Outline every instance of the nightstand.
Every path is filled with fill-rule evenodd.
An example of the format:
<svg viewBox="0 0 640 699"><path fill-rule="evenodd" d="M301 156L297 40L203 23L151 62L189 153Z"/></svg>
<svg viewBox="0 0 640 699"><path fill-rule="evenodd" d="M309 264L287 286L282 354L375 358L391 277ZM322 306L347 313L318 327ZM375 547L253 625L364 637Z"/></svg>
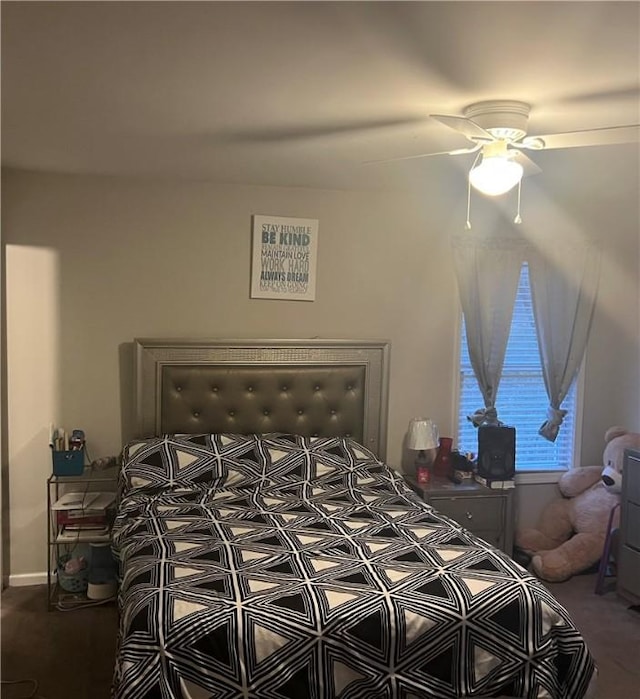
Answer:
<svg viewBox="0 0 640 699"><path fill-rule="evenodd" d="M514 522L513 517L513 488L496 490L484 486L470 479L457 484L445 479L433 479L429 484L419 484L413 475L405 475L405 481L417 494L441 513L453 519L474 534L511 556L513 551Z"/></svg>

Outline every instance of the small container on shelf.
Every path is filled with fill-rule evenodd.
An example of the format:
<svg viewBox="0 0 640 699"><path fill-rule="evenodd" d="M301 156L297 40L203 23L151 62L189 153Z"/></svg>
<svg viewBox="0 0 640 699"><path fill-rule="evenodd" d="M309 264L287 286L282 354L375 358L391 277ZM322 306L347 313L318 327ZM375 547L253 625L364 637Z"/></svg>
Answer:
<svg viewBox="0 0 640 699"><path fill-rule="evenodd" d="M79 594L87 591L89 578L89 568L86 562L83 558L74 558L69 554L65 554L57 561L57 577L58 583L64 591Z"/></svg>
<svg viewBox="0 0 640 699"><path fill-rule="evenodd" d="M55 429L51 424L50 431L50 438L49 443L52 450L52 471L54 476L77 476L83 474L85 461L85 436L83 431L77 429L72 432L71 438L68 437L66 431L61 428Z"/></svg>
<svg viewBox="0 0 640 699"><path fill-rule="evenodd" d="M69 476L82 475L84 468L84 450L70 450L66 451L53 451L53 474L57 476Z"/></svg>

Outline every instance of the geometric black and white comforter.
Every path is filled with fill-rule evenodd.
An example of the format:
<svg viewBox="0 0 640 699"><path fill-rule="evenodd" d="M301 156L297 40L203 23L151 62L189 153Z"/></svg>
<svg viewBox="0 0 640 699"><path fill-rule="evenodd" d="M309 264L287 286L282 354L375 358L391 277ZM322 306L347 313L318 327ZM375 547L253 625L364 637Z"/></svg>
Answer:
<svg viewBox="0 0 640 699"><path fill-rule="evenodd" d="M499 696L576 699L583 697L594 672L594 662L567 613L544 586L513 561L421 501L392 469L378 461L366 448L349 439L313 438L276 434L259 437L231 435L176 435L130 443L125 450L120 486L120 505L114 528L114 549L121 565L119 641L113 688L114 699L198 698L233 699L391 699Z"/></svg>

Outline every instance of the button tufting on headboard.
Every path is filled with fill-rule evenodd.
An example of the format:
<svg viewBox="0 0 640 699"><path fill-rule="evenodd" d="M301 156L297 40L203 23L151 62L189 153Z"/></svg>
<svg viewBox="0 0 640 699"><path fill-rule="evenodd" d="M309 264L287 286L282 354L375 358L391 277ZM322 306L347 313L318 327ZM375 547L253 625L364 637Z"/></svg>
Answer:
<svg viewBox="0 0 640 699"><path fill-rule="evenodd" d="M325 436L350 436L370 448L381 457L385 457L388 366L388 343L383 341L319 340L302 341L276 340L263 341L171 340L141 339L135 341L136 399L137 437L171 433L212 432L257 433L272 432Z"/></svg>
<svg viewBox="0 0 640 699"><path fill-rule="evenodd" d="M326 367L303 367L182 365L163 367L163 386L172 386L177 390L161 391L162 433L189 432L196 423L198 430L210 432L253 432L276 431L310 434L310 423L315 425L314 430L322 435L353 435L357 439L363 437L364 409L364 391L353 387L364 385L365 368L361 366L334 366L329 372Z"/></svg>

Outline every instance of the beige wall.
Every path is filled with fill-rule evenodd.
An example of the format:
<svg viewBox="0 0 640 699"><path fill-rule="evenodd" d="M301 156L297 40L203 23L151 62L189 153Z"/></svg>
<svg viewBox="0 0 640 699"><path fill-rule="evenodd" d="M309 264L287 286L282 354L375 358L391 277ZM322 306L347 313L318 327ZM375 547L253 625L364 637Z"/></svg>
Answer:
<svg viewBox="0 0 640 699"><path fill-rule="evenodd" d="M449 235L464 219L464 191L451 194L444 188L422 186L420 193L366 193L52 175L6 171L3 180L3 235L8 255L10 319L8 373L12 577L46 570L45 480L50 469L45 430L52 419L86 431L92 457L116 453L131 433L131 360L128 343L135 337L379 338L391 340L388 461L397 467L402 461L402 443L409 418L422 413L431 416L445 434L452 432L458 306L449 250ZM597 310L587 364L584 457L598 459L604 428L616 421L640 429L638 349L638 256L637 219L626 218L615 235L606 236L602 306ZM313 303L249 299L251 216L255 213L316 218L320 221L317 298ZM598 238L607 215L581 211L576 217ZM529 208L531 223L536 224L535 203L536 191L532 190ZM535 515L528 506L525 520Z"/></svg>

